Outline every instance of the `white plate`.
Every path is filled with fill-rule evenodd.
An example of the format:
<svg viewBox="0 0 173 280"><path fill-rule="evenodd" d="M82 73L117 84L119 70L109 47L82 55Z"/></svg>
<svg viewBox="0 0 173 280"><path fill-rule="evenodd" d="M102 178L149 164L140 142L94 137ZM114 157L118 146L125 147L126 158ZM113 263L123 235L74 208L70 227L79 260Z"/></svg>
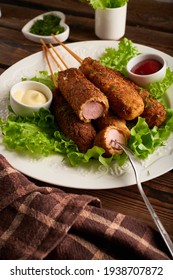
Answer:
<svg viewBox="0 0 173 280"><path fill-rule="evenodd" d="M66 41L68 39L70 30L69 26L65 23L65 14L61 12L57 11L51 11L46 13L45 13L38 16L29 21L22 29L22 32L25 37L30 40L35 42L40 43L40 39L43 39L46 44L49 43L55 44L57 43L55 39L51 36L43 36L34 34L30 32L30 29L35 22L36 21L40 19L43 19L44 16L49 14L53 14L60 17L61 19L60 24L63 28L64 26L64 32L61 33L55 36L56 37L62 42Z"/></svg>
<svg viewBox="0 0 173 280"><path fill-rule="evenodd" d="M0 153L5 156L8 161L17 169L23 173L39 180L57 185L75 188L90 189L108 189L121 187L135 184L135 178L131 167L129 163L127 163L121 168L114 163L108 168L106 168L95 161L86 165L73 168L68 166L63 159L63 157L58 155L48 157L37 160L17 154L18 153L7 151L1 143L0 145ZM0 116L6 116L8 113L7 106L8 94L11 86L20 81L22 77L30 78L35 75L36 71L45 70L49 70L43 56L41 51L24 59L15 64L5 71L0 77L0 88L1 92L0 99ZM158 148L147 160L141 161L142 165L141 180L146 181L161 175L172 169L173 165L173 132L166 142L166 145ZM107 47L118 47L118 43L115 41L86 41L84 42L74 43L67 45L82 58L89 56L98 59L99 57ZM140 45L136 45L141 53L157 53L161 55L166 59L168 66L173 67L173 58L166 54L155 49ZM79 65L77 61L73 58L60 46L58 46L60 54L68 64L68 66L78 67ZM168 90L168 102L173 109L173 87ZM54 66L54 71L57 71L56 66Z"/></svg>

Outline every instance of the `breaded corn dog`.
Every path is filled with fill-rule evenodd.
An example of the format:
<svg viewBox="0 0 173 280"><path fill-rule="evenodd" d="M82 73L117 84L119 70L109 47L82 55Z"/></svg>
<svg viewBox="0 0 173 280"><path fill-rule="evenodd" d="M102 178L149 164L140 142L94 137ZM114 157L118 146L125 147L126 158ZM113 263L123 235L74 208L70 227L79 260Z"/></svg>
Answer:
<svg viewBox="0 0 173 280"><path fill-rule="evenodd" d="M127 83L125 79L123 79L121 73L112 69L108 68L104 66L96 60L91 59L93 58L87 57L89 58L84 59L80 67L80 69L89 80L93 83L107 96L111 110L117 115L121 118L128 120L132 120L141 115L144 109L144 103L142 97L138 93L138 92L134 87Z"/></svg>
<svg viewBox="0 0 173 280"><path fill-rule="evenodd" d="M116 127L118 129L122 130L122 131L128 140L129 136L130 138L130 131L126 125L126 121L123 119L116 116L109 111L104 117L101 117L94 121L94 126L95 126L97 131L99 131L105 128L105 127L112 126Z"/></svg>
<svg viewBox="0 0 173 280"><path fill-rule="evenodd" d="M94 145L93 144L96 134L96 131L91 123L85 123L78 118L74 111L70 106L62 95L57 89L54 93L53 100L51 107L51 110L55 117L55 119L60 129L64 134L75 142L80 152L85 152L90 148Z"/></svg>
<svg viewBox="0 0 173 280"><path fill-rule="evenodd" d="M93 83L86 79L83 73L79 69L71 68L64 71L60 71L58 75L58 87L64 97L73 109L77 115L81 120L85 122L89 122L93 119L96 119L106 114L109 108L109 104L107 98Z"/></svg>
<svg viewBox="0 0 173 280"><path fill-rule="evenodd" d="M109 157L113 155L123 154L123 151L118 144L119 143L126 145L127 143L126 138L122 131L123 130L118 129L114 126L108 126L104 128L96 135L94 142L94 145L101 147L105 150L105 156Z"/></svg>

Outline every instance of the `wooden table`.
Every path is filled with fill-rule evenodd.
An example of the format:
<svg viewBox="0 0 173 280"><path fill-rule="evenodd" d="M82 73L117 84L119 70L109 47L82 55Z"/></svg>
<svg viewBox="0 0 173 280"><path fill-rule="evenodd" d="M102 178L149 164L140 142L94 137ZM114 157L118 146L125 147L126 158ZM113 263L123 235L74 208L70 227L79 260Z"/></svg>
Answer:
<svg viewBox="0 0 173 280"><path fill-rule="evenodd" d="M11 1L5 0L0 2L2 14L0 21L0 74L12 65L22 59L40 50L40 45L28 40L22 35L21 30L25 23L34 17L46 11L57 10L64 12L66 15L66 21L70 28L70 36L67 42L83 41L88 40L98 40L94 32L94 11L89 5L81 3L76 0L67 0L63 1L59 0L19 0ZM155 48L173 56L173 3L169 3L152 0L129 0L127 19L127 24L125 36L134 42ZM154 227L155 226L138 191L137 186L133 186L107 190L83 190L63 188L66 192L84 193L96 196L101 199L103 207L136 217L141 220ZM160 218L169 234L173 236L173 169L171 171L155 179L143 183L144 189L150 201ZM41 181L36 183L43 184Z"/></svg>

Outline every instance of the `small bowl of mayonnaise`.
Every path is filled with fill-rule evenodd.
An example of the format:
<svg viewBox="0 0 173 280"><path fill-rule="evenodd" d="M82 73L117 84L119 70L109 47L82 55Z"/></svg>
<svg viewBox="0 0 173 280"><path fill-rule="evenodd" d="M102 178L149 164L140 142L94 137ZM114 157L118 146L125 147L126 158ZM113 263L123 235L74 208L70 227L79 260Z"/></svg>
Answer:
<svg viewBox="0 0 173 280"><path fill-rule="evenodd" d="M10 91L10 104L12 109L16 115L24 116L29 115L40 110L42 108L49 109L50 106L53 98L52 91L45 85L39 82L33 81L23 81L18 83L13 86L12 87Z"/></svg>

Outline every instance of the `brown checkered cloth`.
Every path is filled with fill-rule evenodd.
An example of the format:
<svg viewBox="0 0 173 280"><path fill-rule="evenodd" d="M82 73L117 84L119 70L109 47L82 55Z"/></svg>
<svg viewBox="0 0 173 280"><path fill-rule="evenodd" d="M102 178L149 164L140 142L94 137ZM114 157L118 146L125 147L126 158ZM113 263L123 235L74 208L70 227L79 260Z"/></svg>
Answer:
<svg viewBox="0 0 173 280"><path fill-rule="evenodd" d="M64 260L69 259L82 260L86 260L131 259L169 259L167 250L160 234L144 224L128 216L101 208L100 201L96 198L85 195L68 194L55 187L55 188L37 186L29 181L24 175L14 169L1 154L0 157L0 259L11 259L15 260L36 259L59 259Z"/></svg>

